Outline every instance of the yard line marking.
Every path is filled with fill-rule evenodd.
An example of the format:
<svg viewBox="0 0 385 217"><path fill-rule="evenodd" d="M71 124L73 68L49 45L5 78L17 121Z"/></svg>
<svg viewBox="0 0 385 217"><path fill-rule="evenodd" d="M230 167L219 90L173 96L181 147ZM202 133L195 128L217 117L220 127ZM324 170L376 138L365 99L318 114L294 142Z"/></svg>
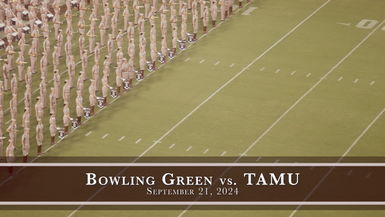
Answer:
<svg viewBox="0 0 385 217"><path fill-rule="evenodd" d="M295 31L303 24L316 14L316 13L328 4L331 0L327 0L318 8L309 15L303 20L294 27L287 33L282 37L255 59L248 65L222 86L216 91L207 99L191 112L184 118L168 131L162 136L163 138L167 136L169 134L177 127L194 112L198 109L204 104L211 98L216 95L219 91L225 87L240 75L247 69L264 56L271 50L289 36ZM184 215L191 207L191 205L190 205L177 216L180 217ZM244 152L245 155L248 151L248 150ZM252 147L254 146L253 144Z"/></svg>
<svg viewBox="0 0 385 217"><path fill-rule="evenodd" d="M309 73L305 76L308 77L312 76L311 75L311 73Z"/></svg>
<svg viewBox="0 0 385 217"><path fill-rule="evenodd" d="M190 59L190 57L189 57L185 59L184 62L188 62Z"/></svg>
<svg viewBox="0 0 385 217"><path fill-rule="evenodd" d="M251 15L249 14L258 8L256 7L251 7L247 9L247 10L242 13L242 15L247 15L245 16Z"/></svg>
<svg viewBox="0 0 385 217"><path fill-rule="evenodd" d="M201 63L205 62L205 59L203 59L198 63L202 64Z"/></svg>
<svg viewBox="0 0 385 217"><path fill-rule="evenodd" d="M190 151L192 148L192 146L189 146L186 150L186 152Z"/></svg>
<svg viewBox="0 0 385 217"><path fill-rule="evenodd" d="M107 133L101 137L103 138L101 139L104 139L108 136L110 135Z"/></svg>
<svg viewBox="0 0 385 217"><path fill-rule="evenodd" d="M90 135L92 132L93 131L89 131L89 132L85 134L86 137Z"/></svg>
<svg viewBox="0 0 385 217"><path fill-rule="evenodd" d="M11 119L7 121L6 124L9 124L10 123L12 119Z"/></svg>
<svg viewBox="0 0 385 217"><path fill-rule="evenodd" d="M123 140L124 138L125 140L125 136L123 136L117 140L119 141L119 142Z"/></svg>
<svg viewBox="0 0 385 217"><path fill-rule="evenodd" d="M275 73L279 73L281 70L282 69L277 69L275 72Z"/></svg>
<svg viewBox="0 0 385 217"><path fill-rule="evenodd" d="M297 72L295 71L293 71L290 75L292 76L293 75Z"/></svg>
<svg viewBox="0 0 385 217"><path fill-rule="evenodd" d="M374 85L375 83L375 81L372 81L370 84L370 86Z"/></svg>
<svg viewBox="0 0 385 217"><path fill-rule="evenodd" d="M259 71L264 71L265 69L265 67L263 67L259 69L261 70Z"/></svg>
<svg viewBox="0 0 385 217"><path fill-rule="evenodd" d="M220 156L224 156L227 152L225 151L223 151Z"/></svg>
<svg viewBox="0 0 385 217"><path fill-rule="evenodd" d="M210 150L208 148L202 153L205 154Z"/></svg>
<svg viewBox="0 0 385 217"><path fill-rule="evenodd" d="M139 144L137 143L141 142L142 139L140 138L137 140L136 140L135 144ZM156 142L155 144L157 144Z"/></svg>
<svg viewBox="0 0 385 217"><path fill-rule="evenodd" d="M228 67L232 68L235 64L233 63Z"/></svg>
<svg viewBox="0 0 385 217"><path fill-rule="evenodd" d="M169 146L169 149L171 149L176 145L174 144L173 144Z"/></svg>
<svg viewBox="0 0 385 217"><path fill-rule="evenodd" d="M344 78L342 77L343 76L339 77L338 81L340 81Z"/></svg>
<svg viewBox="0 0 385 217"><path fill-rule="evenodd" d="M258 157L256 160L257 163L261 158L262 157Z"/></svg>
<svg viewBox="0 0 385 217"><path fill-rule="evenodd" d="M218 61L213 65L217 66L220 62L221 61Z"/></svg>
<svg viewBox="0 0 385 217"><path fill-rule="evenodd" d="M361 133L353 142L344 153L338 160L337 163L340 163L343 159L343 158L347 156L347 155L356 145L367 132L377 121L384 113L385 111L385 107L369 124ZM330 174L333 170L333 168L331 168L325 176L321 178L321 179L318 183L309 194L308 194L304 200L305 201L314 193L323 182ZM289 216L289 217L293 217L298 211L302 206L300 204Z"/></svg>
<svg viewBox="0 0 385 217"><path fill-rule="evenodd" d="M354 83L357 83L359 80L357 77L354 81Z"/></svg>
<svg viewBox="0 0 385 217"><path fill-rule="evenodd" d="M161 141L155 140L153 140L153 142L158 144L162 142Z"/></svg>

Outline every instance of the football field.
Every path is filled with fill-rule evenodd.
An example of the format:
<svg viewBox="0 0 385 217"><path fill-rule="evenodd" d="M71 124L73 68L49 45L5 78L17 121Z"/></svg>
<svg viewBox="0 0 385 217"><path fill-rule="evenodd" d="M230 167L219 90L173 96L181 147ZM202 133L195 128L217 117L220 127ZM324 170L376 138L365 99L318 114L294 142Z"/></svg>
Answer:
<svg viewBox="0 0 385 217"><path fill-rule="evenodd" d="M116 99L111 104L54 146L46 146L45 156L127 156L140 158L147 156L233 156L329 156L336 157L359 156L385 156L385 0L255 0L240 10L228 20L218 25L175 58L148 76L134 88ZM214 217L237 216L289 217L296 216L383 216L385 211L337 210L303 210L299 207L293 210L192 210L188 208L179 210L88 210L82 206L69 210L0 210L0 217L74 217L159 216L187 217L210 216Z"/></svg>

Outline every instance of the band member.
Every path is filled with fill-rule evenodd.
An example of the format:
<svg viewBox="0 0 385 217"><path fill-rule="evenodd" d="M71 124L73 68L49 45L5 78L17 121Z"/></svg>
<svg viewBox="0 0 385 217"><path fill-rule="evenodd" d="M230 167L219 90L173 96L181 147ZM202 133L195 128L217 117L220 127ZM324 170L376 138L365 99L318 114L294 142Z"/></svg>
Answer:
<svg viewBox="0 0 385 217"><path fill-rule="evenodd" d="M21 52L20 51L17 60L16 58L16 63L18 67L18 77L19 81L23 81L25 76L24 73L24 65L28 63L26 62L25 62L24 58L24 54Z"/></svg>
<svg viewBox="0 0 385 217"><path fill-rule="evenodd" d="M192 15L193 31L193 41L196 41L197 39L197 35L199 27L198 11L197 0L193 0L192 5Z"/></svg>
<svg viewBox="0 0 385 217"><path fill-rule="evenodd" d="M49 122L50 126L49 127L51 139L51 145L55 144L56 132L57 134L56 119L55 114L52 114L51 112Z"/></svg>
<svg viewBox="0 0 385 217"><path fill-rule="evenodd" d="M144 32L141 32L139 38L139 49L140 55L139 53L140 65L140 70L139 79L143 79L144 77L144 72L146 65L146 40L144 34Z"/></svg>
<svg viewBox="0 0 385 217"><path fill-rule="evenodd" d="M187 12L186 3L184 2L182 2L181 15L182 16L181 21L182 21L181 24L181 40L186 41L187 31L187 20L188 16Z"/></svg>
<svg viewBox="0 0 385 217"><path fill-rule="evenodd" d="M209 8L206 4L203 11L203 30L206 34L208 25L209 19Z"/></svg>
<svg viewBox="0 0 385 217"><path fill-rule="evenodd" d="M63 91L63 100L64 104L65 104L69 105L70 99L70 94L71 84L67 81L69 80L65 80L64 82ZM55 94L54 95L55 97Z"/></svg>
<svg viewBox="0 0 385 217"><path fill-rule="evenodd" d="M177 17L177 13L176 9L175 4L171 4L170 8L171 12L171 17L170 17L172 32L172 52L174 56L176 54L176 50L178 45L178 30Z"/></svg>
<svg viewBox="0 0 385 217"><path fill-rule="evenodd" d="M107 99L110 85L109 87L108 83L108 79L106 75L103 75L102 80L102 92L103 102L103 106L106 106L108 102L107 103Z"/></svg>
<svg viewBox="0 0 385 217"><path fill-rule="evenodd" d="M226 5L226 0L219 0L219 4L221 7L220 6L221 14L221 21L224 21L225 20L227 16Z"/></svg>
<svg viewBox="0 0 385 217"><path fill-rule="evenodd" d="M23 161L25 164L28 160L28 157L30 149L30 128L28 127L24 127L23 130L23 132L21 140L22 145Z"/></svg>
<svg viewBox="0 0 385 217"><path fill-rule="evenodd" d="M68 104L64 104L63 111L63 119L64 131L65 135L68 135L70 123L71 119L70 121L70 111L69 106Z"/></svg>
<svg viewBox="0 0 385 217"><path fill-rule="evenodd" d="M91 79L91 83L88 90L89 90L89 96L90 110L91 116L95 114L95 107L97 102L96 91L96 84L95 80Z"/></svg>
<svg viewBox="0 0 385 217"><path fill-rule="evenodd" d="M54 90L56 99L59 99L60 97L61 88L60 85L60 74L57 69L56 71L55 69L53 78L54 84Z"/></svg>
<svg viewBox="0 0 385 217"><path fill-rule="evenodd" d="M36 137L37 149L37 153L39 156L42 152L42 148L44 136L44 129L43 125L42 120L41 120L37 122L36 129Z"/></svg>
<svg viewBox="0 0 385 217"><path fill-rule="evenodd" d="M216 27L214 26L216 26L217 12L218 8L217 7L217 0L211 0L211 6L210 8L211 12L212 26Z"/></svg>
<svg viewBox="0 0 385 217"><path fill-rule="evenodd" d="M77 93L76 102L76 106L77 122L80 126L81 124L81 120L83 115L84 115L83 98L80 91L78 89Z"/></svg>
<svg viewBox="0 0 385 217"><path fill-rule="evenodd" d="M126 31L127 31L128 27L130 13L128 3L125 7L125 8L123 12L124 22L124 26L123 30Z"/></svg>
<svg viewBox="0 0 385 217"><path fill-rule="evenodd" d="M154 71L155 69L155 65L157 57L157 40L156 31L155 20L154 15L151 15L150 18L150 23L151 27L150 32L150 47L151 53L152 67Z"/></svg>
<svg viewBox="0 0 385 217"><path fill-rule="evenodd" d="M49 102L50 106L50 113L56 115L56 109L57 101L55 95L55 91L53 87L52 86L51 91L49 96L50 104ZM63 94L63 99L64 97L64 92Z"/></svg>

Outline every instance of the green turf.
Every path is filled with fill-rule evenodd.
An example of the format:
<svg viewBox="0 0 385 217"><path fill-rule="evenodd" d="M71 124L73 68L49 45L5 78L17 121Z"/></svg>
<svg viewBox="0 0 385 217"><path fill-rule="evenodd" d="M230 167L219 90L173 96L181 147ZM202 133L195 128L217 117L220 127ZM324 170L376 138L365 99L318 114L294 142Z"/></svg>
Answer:
<svg viewBox="0 0 385 217"><path fill-rule="evenodd" d="M212 94L326 1L322 0L309 0L277 1L265 0L252 3L257 9L248 16L236 15L213 31L180 55L101 112L48 152L49 156L218 156L238 156L246 151L248 156L342 156L366 127L385 108L384 79L385 31L378 30L324 80L289 111L290 107L323 76L368 35L373 29L360 29L354 26L362 19L384 20L385 2L378 0L333 0L234 80L206 102ZM385 117L381 116L347 155L352 156L385 156L384 141ZM250 216L289 217L292 210L246 211L207 211L189 210L182 216ZM182 210L158 211L93 211L81 209L74 216L86 217L97 216L178 216ZM307 211L299 210L294 216L382 216L384 211ZM67 216L73 211L1 211L0 216ZM338 22L351 23L350 27L341 25ZM154 145L154 141L162 137L161 143ZM282 119L277 119L287 111ZM122 136L126 136L122 141L118 141ZM202 102L206 103L196 109ZM170 133L164 136L171 129Z"/></svg>

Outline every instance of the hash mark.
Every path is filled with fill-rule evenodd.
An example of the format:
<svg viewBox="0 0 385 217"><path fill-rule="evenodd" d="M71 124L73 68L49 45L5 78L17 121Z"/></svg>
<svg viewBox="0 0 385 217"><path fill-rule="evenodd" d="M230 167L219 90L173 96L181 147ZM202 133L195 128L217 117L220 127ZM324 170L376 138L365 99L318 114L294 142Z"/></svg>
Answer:
<svg viewBox="0 0 385 217"><path fill-rule="evenodd" d="M342 75L338 80L339 81L341 81L343 79Z"/></svg>
<svg viewBox="0 0 385 217"><path fill-rule="evenodd" d="M187 62L191 59L189 57L185 59L184 62Z"/></svg>
<svg viewBox="0 0 385 217"><path fill-rule="evenodd" d="M202 153L205 154L210 150L208 148Z"/></svg>
<svg viewBox="0 0 385 217"><path fill-rule="evenodd" d="M124 137L126 136L123 136L117 141L121 141L126 138Z"/></svg>
<svg viewBox="0 0 385 217"><path fill-rule="evenodd" d="M108 136L110 135L107 133L101 138L104 139Z"/></svg>
<svg viewBox="0 0 385 217"><path fill-rule="evenodd" d="M232 67L236 64L233 63L228 67Z"/></svg>
<svg viewBox="0 0 385 217"><path fill-rule="evenodd" d="M176 145L174 144L173 144L169 146L169 149L171 149Z"/></svg>
<svg viewBox="0 0 385 217"><path fill-rule="evenodd" d="M354 83L356 83L360 80L358 78L354 80Z"/></svg>
<svg viewBox="0 0 385 217"><path fill-rule="evenodd" d="M189 146L186 150L186 152L190 151L192 148L192 146Z"/></svg>
<svg viewBox="0 0 385 217"><path fill-rule="evenodd" d="M371 86L375 84L375 81L372 81L370 84Z"/></svg>
<svg viewBox="0 0 385 217"><path fill-rule="evenodd" d="M86 135L85 133L86 138L88 136L93 132L91 131L89 131Z"/></svg>
<svg viewBox="0 0 385 217"><path fill-rule="evenodd" d="M308 77L312 76L311 75L311 73L309 73L305 76Z"/></svg>
<svg viewBox="0 0 385 217"><path fill-rule="evenodd" d="M219 61L217 61L214 65L216 66L217 65L221 62Z"/></svg>
<svg viewBox="0 0 385 217"><path fill-rule="evenodd" d="M137 140L136 140L135 144L139 144L137 143L141 142L142 139L140 138Z"/></svg>
<svg viewBox="0 0 385 217"><path fill-rule="evenodd" d="M224 156L227 152L225 151L224 150L220 156Z"/></svg>
<svg viewBox="0 0 385 217"><path fill-rule="evenodd" d="M201 63L205 62L205 59L203 59L198 63L202 64Z"/></svg>

